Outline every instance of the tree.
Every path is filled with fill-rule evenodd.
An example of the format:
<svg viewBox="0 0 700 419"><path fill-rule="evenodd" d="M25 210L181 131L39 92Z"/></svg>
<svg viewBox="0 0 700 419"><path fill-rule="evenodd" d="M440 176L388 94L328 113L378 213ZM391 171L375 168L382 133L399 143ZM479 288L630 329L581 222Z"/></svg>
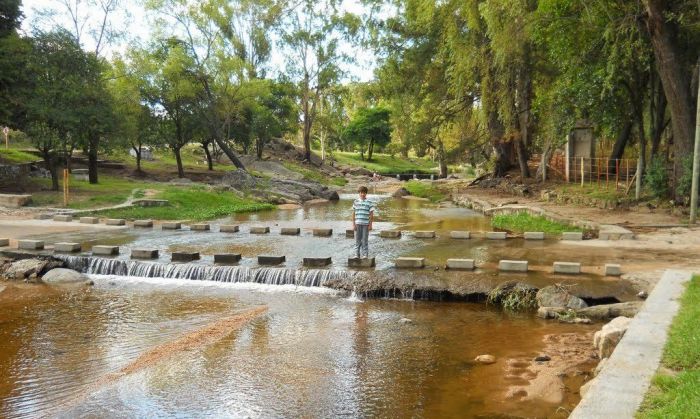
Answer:
<svg viewBox="0 0 700 419"><path fill-rule="evenodd" d="M381 147L385 146L391 141L390 109L382 107L374 108L362 108L357 111L346 128L344 134L347 139L356 144L360 149L362 156L367 150L367 160L371 161L375 145Z"/></svg>
<svg viewBox="0 0 700 419"><path fill-rule="evenodd" d="M264 147L272 138L278 138L287 133L295 131L296 125L295 105L293 101L294 87L289 83L260 80L258 83L260 91L255 100L252 109L251 131L255 139L257 159L261 159Z"/></svg>
<svg viewBox="0 0 700 419"><path fill-rule="evenodd" d="M18 35L17 30L20 25L22 17L19 0L2 0L0 4L0 67L3 71L0 71L0 125L18 127L23 125L25 118L25 110L26 101L30 94L30 81L26 70L28 66L31 53L31 41Z"/></svg>

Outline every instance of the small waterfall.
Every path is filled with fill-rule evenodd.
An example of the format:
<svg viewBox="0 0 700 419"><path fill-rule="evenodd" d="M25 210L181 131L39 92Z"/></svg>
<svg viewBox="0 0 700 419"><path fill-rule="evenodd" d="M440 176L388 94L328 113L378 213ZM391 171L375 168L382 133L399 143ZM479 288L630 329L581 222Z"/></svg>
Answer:
<svg viewBox="0 0 700 419"><path fill-rule="evenodd" d="M243 282L249 282L270 285L292 285L308 287L321 287L330 281L350 281L360 273L349 271L319 270L307 270L288 268L275 268L267 267L255 268L236 266L211 266L195 264L173 264L153 263L130 260L124 260L64 255L55 255L60 259L71 269L88 274L185 279L238 283Z"/></svg>

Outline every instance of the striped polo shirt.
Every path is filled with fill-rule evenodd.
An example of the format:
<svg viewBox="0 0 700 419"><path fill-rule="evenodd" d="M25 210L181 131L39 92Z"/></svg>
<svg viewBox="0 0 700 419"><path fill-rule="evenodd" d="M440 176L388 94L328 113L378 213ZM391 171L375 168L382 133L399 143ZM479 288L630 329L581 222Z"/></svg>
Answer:
<svg viewBox="0 0 700 419"><path fill-rule="evenodd" d="M355 223L361 225L368 225L370 220L370 213L375 210L375 206L374 202L368 199L363 200L358 197L354 202L352 207L354 211L355 217Z"/></svg>

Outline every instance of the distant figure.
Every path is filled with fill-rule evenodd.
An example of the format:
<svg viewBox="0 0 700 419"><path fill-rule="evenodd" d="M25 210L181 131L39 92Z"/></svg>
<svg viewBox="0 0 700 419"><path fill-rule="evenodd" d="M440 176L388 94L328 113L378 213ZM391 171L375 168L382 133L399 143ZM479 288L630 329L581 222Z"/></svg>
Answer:
<svg viewBox="0 0 700 419"><path fill-rule="evenodd" d="M371 180L376 182L381 180L383 178L378 173L374 172Z"/></svg>
<svg viewBox="0 0 700 419"><path fill-rule="evenodd" d="M373 201L367 199L368 188L365 185L358 188L359 196L353 203L353 212L352 216L353 230L355 231L356 247L356 252L357 258L361 258L363 253L365 258L369 258L368 245L368 240L369 232L372 228L375 206Z"/></svg>

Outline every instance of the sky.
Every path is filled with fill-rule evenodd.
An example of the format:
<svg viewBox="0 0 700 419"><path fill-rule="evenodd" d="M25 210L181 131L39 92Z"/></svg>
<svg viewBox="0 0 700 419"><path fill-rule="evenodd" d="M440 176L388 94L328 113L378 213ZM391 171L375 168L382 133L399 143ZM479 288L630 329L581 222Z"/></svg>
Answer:
<svg viewBox="0 0 700 419"><path fill-rule="evenodd" d="M96 45L94 37L90 35L90 25L97 25L102 15L100 10L94 6L88 6L95 1L87 0L23 0L22 8L25 18L22 24L22 29L29 35L36 28L47 31L56 26L63 26L75 32L74 25L65 5L66 1L73 5L78 4L78 17L85 23L82 29L81 44L86 50L94 50ZM109 58L116 53L123 53L130 45L139 43L143 45L150 37L153 17L148 15L141 4L142 0L125 0L126 10L113 14L116 28L126 28L126 37L103 47L101 55ZM372 80L375 66L375 58L372 52L356 45L344 45L344 49L351 49L357 63L346 64L344 69L347 73L346 81L367 81ZM284 71L285 67L285 58L282 51L275 45L269 65L273 70ZM362 14L365 10L358 0L345 0L342 7L346 11L358 14Z"/></svg>

